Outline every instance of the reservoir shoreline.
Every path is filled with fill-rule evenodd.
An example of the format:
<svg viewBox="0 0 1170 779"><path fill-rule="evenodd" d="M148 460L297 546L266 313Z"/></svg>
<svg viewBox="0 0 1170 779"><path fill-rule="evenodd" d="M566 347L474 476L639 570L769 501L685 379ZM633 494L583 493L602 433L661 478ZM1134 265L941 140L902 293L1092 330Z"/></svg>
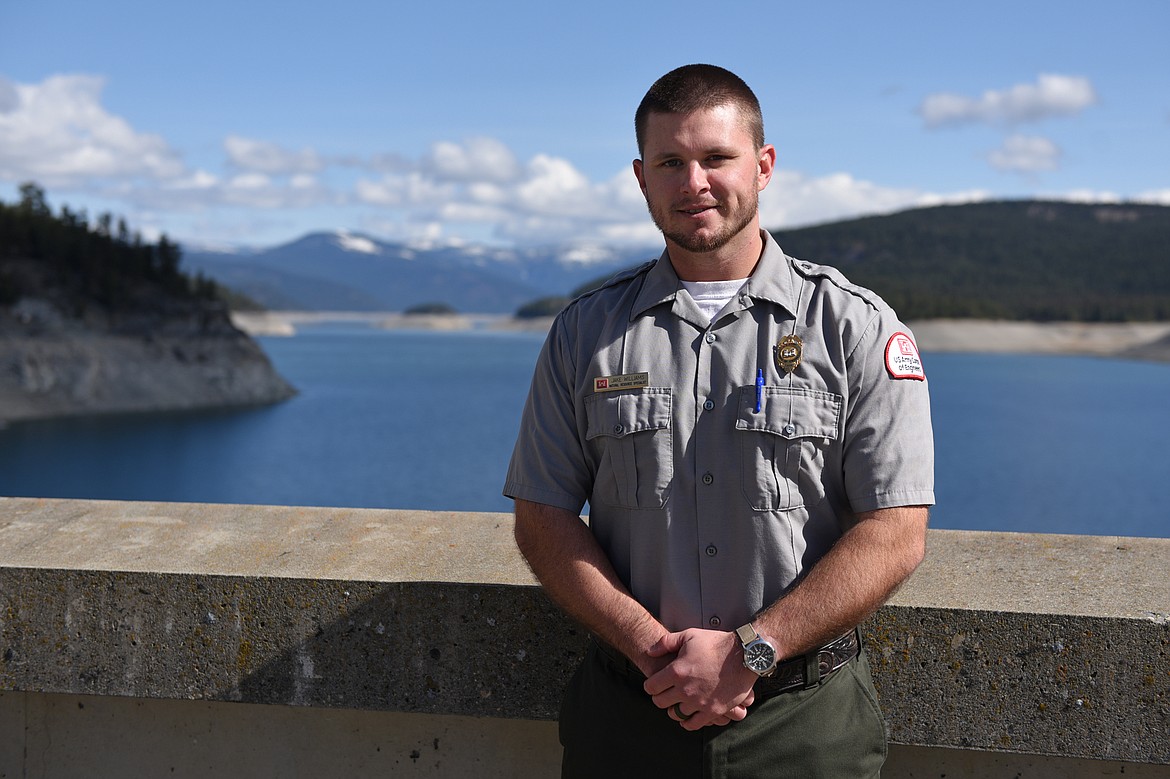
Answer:
<svg viewBox="0 0 1170 779"><path fill-rule="evenodd" d="M151 349L125 347L121 338L90 336L42 343L42 339L0 339L0 360L21 367L22 382L0 382L0 426L20 420L89 414L139 412L273 403L291 396L295 391L276 375L261 350L241 336L236 339L203 339L169 345L157 340ZM1044 354L1099 357L1170 364L1170 322L1114 323L1044 322L942 319L908 322L923 353ZM247 336L294 337L299 329L327 324L342 324L383 329L446 332L525 332L539 335L548 330L553 318L520 319L500 314L406 314L390 312L335 312L271 311L231 314L232 323ZM195 350L197 359L174 359L173 354ZM36 352L53 346L53 354Z"/></svg>
<svg viewBox="0 0 1170 779"><path fill-rule="evenodd" d="M1106 357L1170 363L1170 322L1089 323L1085 322L1039 322L962 319L940 319L908 322L920 349L926 352L1053 354ZM258 313L238 312L232 314L233 324L252 336L292 336L302 326L326 323L351 323L389 329L448 331L470 330L541 333L548 329L553 318L518 319L509 315L431 314L420 315L380 312L267 311Z"/></svg>

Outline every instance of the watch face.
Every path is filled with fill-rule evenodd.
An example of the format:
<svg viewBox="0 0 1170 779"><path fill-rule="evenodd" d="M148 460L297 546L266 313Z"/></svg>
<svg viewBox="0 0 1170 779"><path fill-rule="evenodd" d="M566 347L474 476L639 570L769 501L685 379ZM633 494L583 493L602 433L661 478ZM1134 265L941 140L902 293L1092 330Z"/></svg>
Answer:
<svg viewBox="0 0 1170 779"><path fill-rule="evenodd" d="M773 664L775 656L775 649L766 642L757 640L744 648L744 661L748 668L758 673L766 672Z"/></svg>

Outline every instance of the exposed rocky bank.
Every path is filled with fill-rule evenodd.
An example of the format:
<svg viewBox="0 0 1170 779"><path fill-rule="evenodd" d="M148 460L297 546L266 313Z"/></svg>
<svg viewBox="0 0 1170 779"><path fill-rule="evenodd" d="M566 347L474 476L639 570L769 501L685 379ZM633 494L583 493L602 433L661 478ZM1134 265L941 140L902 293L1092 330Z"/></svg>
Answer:
<svg viewBox="0 0 1170 779"><path fill-rule="evenodd" d="M81 317L68 316L50 299L25 296L12 306L0 306L0 425L17 420L97 413L163 411L275 403L293 396L296 390L277 373L256 342L232 325L225 310L202 306L168 306L166 311L114 317L94 310Z"/></svg>
<svg viewBox="0 0 1170 779"><path fill-rule="evenodd" d="M1170 322L1093 323L1083 322L1035 322L956 319L939 319L909 322L920 348L925 351L950 352L1057 354L1082 355L1170 363Z"/></svg>

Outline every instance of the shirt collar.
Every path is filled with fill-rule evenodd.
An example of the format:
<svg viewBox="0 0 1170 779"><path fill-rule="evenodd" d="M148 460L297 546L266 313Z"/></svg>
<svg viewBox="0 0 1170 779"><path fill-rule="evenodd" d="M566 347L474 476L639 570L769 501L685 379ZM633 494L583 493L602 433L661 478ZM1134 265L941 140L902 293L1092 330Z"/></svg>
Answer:
<svg viewBox="0 0 1170 779"><path fill-rule="evenodd" d="M757 266L740 294L752 299L764 300L780 305L795 316L800 286L791 263L769 232L763 230L764 248ZM653 307L666 302L675 300L680 286L679 280L669 259L668 253L665 249L658 260L650 270L631 310L631 321Z"/></svg>
<svg viewBox="0 0 1170 779"><path fill-rule="evenodd" d="M755 270L742 291L750 298L769 301L781 306L795 316L797 311L802 280L795 271L792 260L788 257L768 231L763 231L764 239L764 250Z"/></svg>

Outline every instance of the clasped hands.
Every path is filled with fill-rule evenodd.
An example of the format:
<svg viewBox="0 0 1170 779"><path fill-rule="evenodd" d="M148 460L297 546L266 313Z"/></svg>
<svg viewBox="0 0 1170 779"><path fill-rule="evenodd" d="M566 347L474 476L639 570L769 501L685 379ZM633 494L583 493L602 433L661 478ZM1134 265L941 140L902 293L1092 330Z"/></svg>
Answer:
<svg viewBox="0 0 1170 779"><path fill-rule="evenodd" d="M685 729L693 731L709 725L721 726L743 719L754 699L753 685L758 676L743 665L742 651L735 633L691 628L680 632L666 634L647 650L647 654L658 661L644 684L644 689L658 707L663 709Z"/></svg>

